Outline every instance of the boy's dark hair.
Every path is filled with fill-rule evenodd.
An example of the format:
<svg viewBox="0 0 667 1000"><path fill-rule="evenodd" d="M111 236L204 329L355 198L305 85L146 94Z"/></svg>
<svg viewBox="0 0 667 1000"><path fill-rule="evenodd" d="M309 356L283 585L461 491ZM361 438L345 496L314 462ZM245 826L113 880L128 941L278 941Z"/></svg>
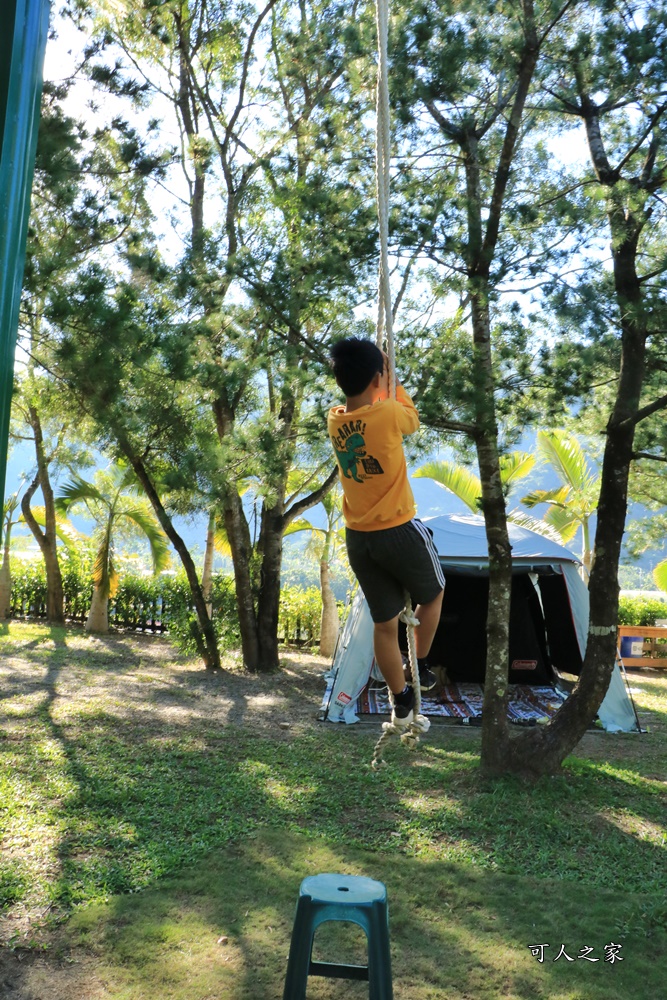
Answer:
<svg viewBox="0 0 667 1000"><path fill-rule="evenodd" d="M369 386L374 377L378 373L382 374L384 367L384 359L381 351L372 341L355 337L350 337L333 343L330 353L335 380L346 396L350 397L359 395Z"/></svg>

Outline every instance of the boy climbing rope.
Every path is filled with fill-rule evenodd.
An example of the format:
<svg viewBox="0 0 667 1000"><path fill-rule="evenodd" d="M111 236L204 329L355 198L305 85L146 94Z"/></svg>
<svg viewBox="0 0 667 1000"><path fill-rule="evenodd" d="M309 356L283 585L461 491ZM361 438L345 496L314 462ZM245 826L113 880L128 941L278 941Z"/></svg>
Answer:
<svg viewBox="0 0 667 1000"><path fill-rule="evenodd" d="M365 596L374 622L374 655L391 694L393 725L408 727L413 722L415 697L409 674L405 672L398 636L399 615L404 606L406 590L417 603L415 614L420 623L415 631L421 689L430 690L436 681L426 662L439 620L445 580L430 532L415 516L415 505L408 479L402 439L419 428L419 413L400 383L396 382L396 399L390 398L387 358L372 341L352 337L336 342L330 350L334 376L346 399L345 404L330 409L327 429L336 455L344 496L343 505L349 561Z"/></svg>

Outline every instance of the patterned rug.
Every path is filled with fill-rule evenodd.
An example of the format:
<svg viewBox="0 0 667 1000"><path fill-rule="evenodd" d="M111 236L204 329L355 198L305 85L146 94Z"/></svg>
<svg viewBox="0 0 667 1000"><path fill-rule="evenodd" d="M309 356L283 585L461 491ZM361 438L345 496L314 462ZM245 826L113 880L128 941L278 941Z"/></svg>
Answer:
<svg viewBox="0 0 667 1000"><path fill-rule="evenodd" d="M481 684L451 683L440 687L422 696L422 710L425 715L465 719L482 718L483 689ZM549 718L554 714L568 695L550 686L509 685L508 720L518 724L528 724ZM389 704L386 686L372 677L358 699L355 710L357 714L390 714ZM332 682L329 683L323 706L327 704Z"/></svg>

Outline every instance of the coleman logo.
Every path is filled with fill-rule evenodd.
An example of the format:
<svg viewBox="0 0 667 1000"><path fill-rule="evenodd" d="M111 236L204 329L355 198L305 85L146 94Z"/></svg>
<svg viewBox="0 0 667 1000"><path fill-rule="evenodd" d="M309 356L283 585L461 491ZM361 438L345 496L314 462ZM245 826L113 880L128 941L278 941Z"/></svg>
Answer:
<svg viewBox="0 0 667 1000"><path fill-rule="evenodd" d="M534 670L537 668L538 662L537 660L522 660L517 659L512 661L511 669L518 670Z"/></svg>
<svg viewBox="0 0 667 1000"><path fill-rule="evenodd" d="M343 692L340 692L335 700L338 704L347 705L352 701L351 696Z"/></svg>

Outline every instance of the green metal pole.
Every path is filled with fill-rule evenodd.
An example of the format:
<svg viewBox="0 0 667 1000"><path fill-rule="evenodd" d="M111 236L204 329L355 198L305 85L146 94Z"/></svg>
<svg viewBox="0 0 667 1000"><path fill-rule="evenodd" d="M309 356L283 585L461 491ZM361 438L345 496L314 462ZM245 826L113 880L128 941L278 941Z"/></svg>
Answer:
<svg viewBox="0 0 667 1000"><path fill-rule="evenodd" d="M3 30L0 34L0 246L0 499L4 497L14 362L30 203L30 199L39 121L44 55L48 31L50 0L3 0Z"/></svg>

